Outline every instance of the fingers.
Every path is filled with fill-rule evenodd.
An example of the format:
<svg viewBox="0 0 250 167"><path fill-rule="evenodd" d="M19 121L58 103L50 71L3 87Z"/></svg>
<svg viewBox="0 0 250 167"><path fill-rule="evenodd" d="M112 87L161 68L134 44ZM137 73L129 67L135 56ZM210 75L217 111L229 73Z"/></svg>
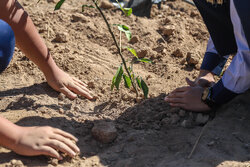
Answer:
<svg viewBox="0 0 250 167"><path fill-rule="evenodd" d="M69 89L76 93L85 97L89 99L93 99L93 98L90 94L89 90L81 85L79 85L76 83L71 83L68 87Z"/></svg>
<svg viewBox="0 0 250 167"><path fill-rule="evenodd" d="M186 81L188 85L193 87L196 86L195 81L191 81L190 79L186 77Z"/></svg>
<svg viewBox="0 0 250 167"><path fill-rule="evenodd" d="M54 132L54 133L59 134L65 137L75 141L76 143L78 140L78 139L69 133L66 132L59 129L56 129L55 127Z"/></svg>
<svg viewBox="0 0 250 167"><path fill-rule="evenodd" d="M65 86L59 90L61 92L67 96L67 97L71 99L74 99L78 96L76 94L71 91L66 87Z"/></svg>
<svg viewBox="0 0 250 167"><path fill-rule="evenodd" d="M74 77L72 79L76 82L77 82L85 87L89 86L80 80Z"/></svg>
<svg viewBox="0 0 250 167"><path fill-rule="evenodd" d="M50 138L55 139L56 139L56 140L61 142L65 144L69 147L71 147L69 148L75 152L73 153L79 153L80 151L78 147L69 139L57 134L54 135Z"/></svg>
<svg viewBox="0 0 250 167"><path fill-rule="evenodd" d="M43 145L45 146L41 146L41 148L39 152L36 154L41 155L45 155L50 156L56 158L60 160L64 159L63 158L55 149L49 146L47 146Z"/></svg>
<svg viewBox="0 0 250 167"><path fill-rule="evenodd" d="M63 142L59 141L61 140L54 139L49 140L46 144L45 142L46 145L51 147L55 149L56 150L58 150L62 152L67 154L68 155L72 157L74 157L76 154L68 145Z"/></svg>

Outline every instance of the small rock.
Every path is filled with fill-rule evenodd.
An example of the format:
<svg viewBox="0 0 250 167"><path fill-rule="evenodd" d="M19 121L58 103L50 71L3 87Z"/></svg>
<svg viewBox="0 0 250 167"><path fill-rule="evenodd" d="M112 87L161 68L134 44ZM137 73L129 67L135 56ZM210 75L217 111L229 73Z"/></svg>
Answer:
<svg viewBox="0 0 250 167"><path fill-rule="evenodd" d="M199 63L199 56L197 55L193 55L192 53L188 52L186 56L186 62L190 65L195 65Z"/></svg>
<svg viewBox="0 0 250 167"><path fill-rule="evenodd" d="M209 119L209 115L204 115L200 113L199 113L196 118L195 121L198 125L203 125L207 123Z"/></svg>
<svg viewBox="0 0 250 167"><path fill-rule="evenodd" d="M14 167L23 167L24 166L22 161L20 160L16 160L14 159L10 161L11 166Z"/></svg>
<svg viewBox="0 0 250 167"><path fill-rule="evenodd" d="M75 106L74 109L75 111L79 112L80 111L80 107L79 106Z"/></svg>
<svg viewBox="0 0 250 167"><path fill-rule="evenodd" d="M171 119L169 117L167 117L163 119L162 118L161 123L164 125L168 125L166 126L171 125Z"/></svg>
<svg viewBox="0 0 250 167"><path fill-rule="evenodd" d="M138 36L134 36L130 39L129 43L132 44L134 44L138 42L139 41L139 37Z"/></svg>
<svg viewBox="0 0 250 167"><path fill-rule="evenodd" d="M157 52L158 53L162 53L164 50L165 49L164 46L159 46L153 49L153 50Z"/></svg>
<svg viewBox="0 0 250 167"><path fill-rule="evenodd" d="M101 122L95 123L94 128L93 126L91 133L92 131L92 136L99 141L103 143L109 143L115 140L117 136L117 129L116 129L114 124L112 122L108 122L102 121Z"/></svg>
<svg viewBox="0 0 250 167"><path fill-rule="evenodd" d="M146 57L146 56L148 53L148 51L146 50L140 50L137 54L138 58L142 58Z"/></svg>
<svg viewBox="0 0 250 167"><path fill-rule="evenodd" d="M62 93L61 92L58 96L58 99L62 101L64 100L66 96Z"/></svg>
<svg viewBox="0 0 250 167"><path fill-rule="evenodd" d="M215 143L215 141L212 141L207 144L209 146L213 146Z"/></svg>
<svg viewBox="0 0 250 167"><path fill-rule="evenodd" d="M183 54L179 48L175 50L172 54L174 57L183 57Z"/></svg>
<svg viewBox="0 0 250 167"><path fill-rule="evenodd" d="M184 117L186 113L186 111L181 109L179 112L179 116L182 117Z"/></svg>
<svg viewBox="0 0 250 167"><path fill-rule="evenodd" d="M87 22L87 20L84 15L78 14L73 14L72 17L72 22L80 22L78 21L85 23Z"/></svg>
<svg viewBox="0 0 250 167"><path fill-rule="evenodd" d="M113 7L113 4L108 1L104 0L102 0L100 4L100 8L107 9L109 9Z"/></svg>
<svg viewBox="0 0 250 167"><path fill-rule="evenodd" d="M54 42L62 43L66 43L68 40L68 34L64 32L65 33L60 33L56 34L56 36L53 41Z"/></svg>
<svg viewBox="0 0 250 167"><path fill-rule="evenodd" d="M191 120L183 120L183 123L182 121L181 126L185 128L189 128L193 127L192 122Z"/></svg>
<svg viewBox="0 0 250 167"><path fill-rule="evenodd" d="M58 159L53 158L52 160L51 158L50 164L54 165L52 166L57 166L58 164Z"/></svg>
<svg viewBox="0 0 250 167"><path fill-rule="evenodd" d="M171 124L176 124L180 119L180 118L177 114L173 114L171 117Z"/></svg>
<svg viewBox="0 0 250 167"><path fill-rule="evenodd" d="M169 25L165 27L161 27L160 29L161 33L165 36L169 36L173 34L175 30L175 26L171 25Z"/></svg>
<svg viewBox="0 0 250 167"><path fill-rule="evenodd" d="M88 87L89 88L94 89L95 87L95 86L94 82L89 82L87 83Z"/></svg>
<svg viewBox="0 0 250 167"><path fill-rule="evenodd" d="M60 114L64 114L64 110L61 108L60 107L59 112Z"/></svg>

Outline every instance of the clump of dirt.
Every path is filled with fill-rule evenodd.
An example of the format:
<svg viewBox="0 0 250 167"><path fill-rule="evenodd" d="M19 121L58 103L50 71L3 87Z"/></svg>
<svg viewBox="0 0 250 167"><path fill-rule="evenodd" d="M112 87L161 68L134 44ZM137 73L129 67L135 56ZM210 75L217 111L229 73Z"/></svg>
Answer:
<svg viewBox="0 0 250 167"><path fill-rule="evenodd" d="M167 0L162 3L162 8L158 9L157 5L153 5L150 19L137 16L125 17L120 10L103 3L108 8L103 10L110 24L125 24L132 30L133 41L127 43L125 35L123 45L135 48L141 57L149 57L154 64L147 64L139 63L134 66L135 72L144 78L149 87L149 98L140 102L135 102L135 93L131 90L123 89L111 91L110 87L112 78L121 61L107 28L97 10L86 8L82 14L81 9L82 4L90 4L90 1L81 1L67 0L59 11L53 11L56 2L51 0L38 2L30 0L20 0L20 2L30 15L40 34L44 39L50 51L58 66L70 74L75 76L88 84L91 90L97 98L94 102L81 97L73 101L49 88L40 70L17 49L13 59L7 70L0 75L0 114L13 122L23 126L42 125L48 125L62 129L71 133L79 139L78 145L82 153L74 159L66 159L58 162L42 156L29 158L17 155L4 148L0 148L0 166L12 165L13 161L25 166L70 166L74 167L89 166L112 166L117 167L134 166L138 167L189 166L196 167L205 166L248 166L250 158L249 113L250 106L247 101L249 93L242 95L220 109L217 113L204 114L194 113L177 108L172 108L163 100L166 95L177 87L186 85L184 81L186 77L193 79L197 76L209 35L198 12L194 7L179 0ZM111 142L99 142L92 136L91 131L95 125L104 122L113 122L117 133ZM191 159L187 158L204 124L207 124L207 129L201 139ZM125 59L130 59L134 56L124 50ZM117 37L119 33L116 28L112 27Z"/></svg>

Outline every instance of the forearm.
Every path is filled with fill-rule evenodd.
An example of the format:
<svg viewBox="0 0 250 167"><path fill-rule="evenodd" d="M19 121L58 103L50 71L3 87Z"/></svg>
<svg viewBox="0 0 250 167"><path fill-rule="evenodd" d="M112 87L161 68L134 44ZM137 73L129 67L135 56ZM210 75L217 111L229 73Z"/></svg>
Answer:
<svg viewBox="0 0 250 167"><path fill-rule="evenodd" d="M17 142L19 133L20 133L20 127L16 125L4 118L0 116L0 146L2 146L10 149L13 150Z"/></svg>
<svg viewBox="0 0 250 167"><path fill-rule="evenodd" d="M50 55L46 46L44 42L41 38L34 25L31 19L18 2L14 0L1 0L0 3L0 18L7 22L12 28L15 34L16 42L19 49L32 61L44 72L42 73L48 73L52 72L53 68L57 68L56 64L55 63Z"/></svg>

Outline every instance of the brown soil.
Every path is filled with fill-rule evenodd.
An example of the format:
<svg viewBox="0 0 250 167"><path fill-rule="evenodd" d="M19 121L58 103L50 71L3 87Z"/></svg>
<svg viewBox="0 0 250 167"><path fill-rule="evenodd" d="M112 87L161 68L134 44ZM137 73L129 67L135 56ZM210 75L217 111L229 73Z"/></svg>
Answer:
<svg viewBox="0 0 250 167"><path fill-rule="evenodd" d="M206 46L208 34L200 16L195 8L179 0L169 0L163 3L160 11L155 4L152 9L150 19L135 16L127 17L123 16L121 12L115 8L105 9L104 12L111 24L124 24L129 26L134 36L138 37L138 42L131 44L126 41L123 35L123 45L132 47L152 60L155 64L135 64L135 72L143 77L148 84L150 89L149 98L138 103L134 101L135 96L134 92L128 90L122 85L120 90L110 91L111 80L121 61L105 24L97 10L86 8L82 15L80 6L89 2L83 1L67 0L60 11L52 11L56 3L52 0L38 2L31 0L19 0L30 15L50 50L56 62L62 69L86 82L97 97L97 101L91 101L81 98L72 101L60 95L48 86L43 75L35 65L30 61L17 49L13 59L7 70L0 77L0 114L11 121L23 126L42 125L48 125L62 129L71 133L79 139L78 145L82 153L74 159L68 159L58 162L45 156L33 157L20 156L6 149L0 147L0 166L17 166L20 161L26 166L51 166L56 165L60 166L85 167L91 166L130 167L226 167L250 167L250 117L249 92L238 97L218 110L217 114L210 114L209 121L199 143L191 158L187 158L193 147L205 122L198 121L197 117L207 118L207 116L170 107L163 99L167 93L180 86L186 85L185 76L194 79L198 72ZM113 122L117 129L118 136L112 143L104 144L95 140L91 134L92 126L101 121ZM56 39L57 34L64 34L66 39ZM134 58L128 52L124 51L126 59ZM113 29L118 36L118 31L114 27ZM58 44L58 40L65 41ZM189 60L185 60L188 54Z"/></svg>

